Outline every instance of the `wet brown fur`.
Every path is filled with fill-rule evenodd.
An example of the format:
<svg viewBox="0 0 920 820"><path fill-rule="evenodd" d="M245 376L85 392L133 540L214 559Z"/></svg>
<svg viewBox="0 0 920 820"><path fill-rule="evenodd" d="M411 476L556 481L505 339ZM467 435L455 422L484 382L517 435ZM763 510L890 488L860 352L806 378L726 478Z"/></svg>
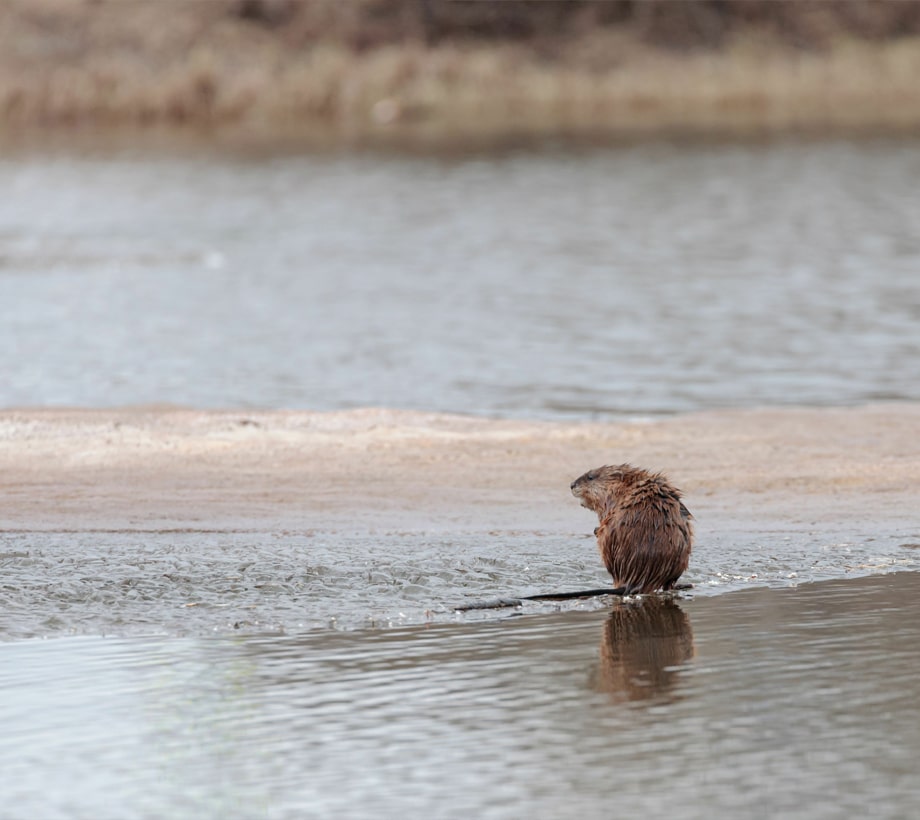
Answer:
<svg viewBox="0 0 920 820"><path fill-rule="evenodd" d="M680 491L671 485L662 474L623 464L616 466L606 466L587 472L572 483L571 490L585 507L597 513L600 523L595 532L601 556L617 587L625 587L628 594L670 590L688 566L693 533L690 513L682 503Z"/></svg>

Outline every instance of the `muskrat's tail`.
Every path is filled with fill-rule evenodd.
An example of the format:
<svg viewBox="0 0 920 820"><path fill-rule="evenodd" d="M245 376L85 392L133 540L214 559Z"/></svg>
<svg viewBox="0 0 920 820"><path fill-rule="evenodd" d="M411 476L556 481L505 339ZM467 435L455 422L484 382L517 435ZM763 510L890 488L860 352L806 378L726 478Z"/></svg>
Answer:
<svg viewBox="0 0 920 820"><path fill-rule="evenodd" d="M489 601L477 602L455 606L453 610L457 612L490 609L512 608L522 606L524 601L547 601L576 599L605 596L623 596L634 594L639 587L621 587L554 593L547 593L524 596L520 598L500 598ZM681 591L692 589L692 584L673 584L667 591Z"/></svg>

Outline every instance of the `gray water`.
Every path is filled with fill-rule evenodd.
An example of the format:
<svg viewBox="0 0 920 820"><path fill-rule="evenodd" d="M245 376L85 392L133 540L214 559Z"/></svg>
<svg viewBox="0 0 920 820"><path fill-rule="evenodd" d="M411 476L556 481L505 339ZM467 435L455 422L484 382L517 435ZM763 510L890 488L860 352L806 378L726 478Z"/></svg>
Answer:
<svg viewBox="0 0 920 820"><path fill-rule="evenodd" d="M794 404L828 405L920 397L920 141L841 142L734 146L657 144L601 150L548 147L493 156L412 156L375 153L277 156L224 153L77 155L21 151L0 159L0 405L108 406L167 402L198 407L292 407L321 410L375 406L541 418L670 413L707 407Z"/></svg>
<svg viewBox="0 0 920 820"><path fill-rule="evenodd" d="M437 530L366 532L182 531L5 531L0 538L0 818L560 817L912 816L918 804L918 592L920 571L920 529L900 522L751 524L740 509L733 520L701 521L688 579L695 589L677 600L592 600L458 614L453 606L496 597L608 585L588 533ZM200 407L336 409L372 405L520 417L583 419L729 406L848 403L920 397L920 141L712 146L649 145L606 150L547 147L492 156L160 154L16 152L0 163L0 406L182 404Z"/></svg>
<svg viewBox="0 0 920 820"><path fill-rule="evenodd" d="M917 664L920 660L920 573L903 573L858 580L827 582L779 591L760 589L681 601L647 599L590 612L572 612L490 622L283 637L135 640L89 638L17 642L0 646L0 771L0 818L119 818L196 817L251 818L364 817L520 818L641 816L686 818L739 817L912 817L920 803Z"/></svg>

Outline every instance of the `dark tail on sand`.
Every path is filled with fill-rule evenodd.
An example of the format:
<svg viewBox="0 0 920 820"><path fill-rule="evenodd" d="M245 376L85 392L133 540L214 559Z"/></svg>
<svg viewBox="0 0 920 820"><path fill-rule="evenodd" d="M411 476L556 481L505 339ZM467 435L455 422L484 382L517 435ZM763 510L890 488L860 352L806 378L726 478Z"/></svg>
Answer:
<svg viewBox="0 0 920 820"><path fill-rule="evenodd" d="M476 610L510 608L522 606L524 601L551 601L577 599L604 596L623 596L627 594L626 587L617 587L568 592L536 594L519 598L500 598L489 601L477 602L455 606L454 611L460 612ZM691 589L693 584L676 584L671 591L681 591Z"/></svg>

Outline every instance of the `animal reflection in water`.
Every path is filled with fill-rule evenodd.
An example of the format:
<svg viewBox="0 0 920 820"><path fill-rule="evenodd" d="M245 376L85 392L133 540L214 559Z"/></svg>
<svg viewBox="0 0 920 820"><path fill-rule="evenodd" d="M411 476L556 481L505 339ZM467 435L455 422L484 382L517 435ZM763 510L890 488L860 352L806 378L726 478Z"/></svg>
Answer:
<svg viewBox="0 0 920 820"><path fill-rule="evenodd" d="M597 691L609 693L614 701L637 701L668 698L678 679L678 668L693 658L694 651L692 630L688 616L673 599L666 597L649 597L636 601L621 602L615 605L605 623L601 642L599 663L591 678L591 687Z"/></svg>

